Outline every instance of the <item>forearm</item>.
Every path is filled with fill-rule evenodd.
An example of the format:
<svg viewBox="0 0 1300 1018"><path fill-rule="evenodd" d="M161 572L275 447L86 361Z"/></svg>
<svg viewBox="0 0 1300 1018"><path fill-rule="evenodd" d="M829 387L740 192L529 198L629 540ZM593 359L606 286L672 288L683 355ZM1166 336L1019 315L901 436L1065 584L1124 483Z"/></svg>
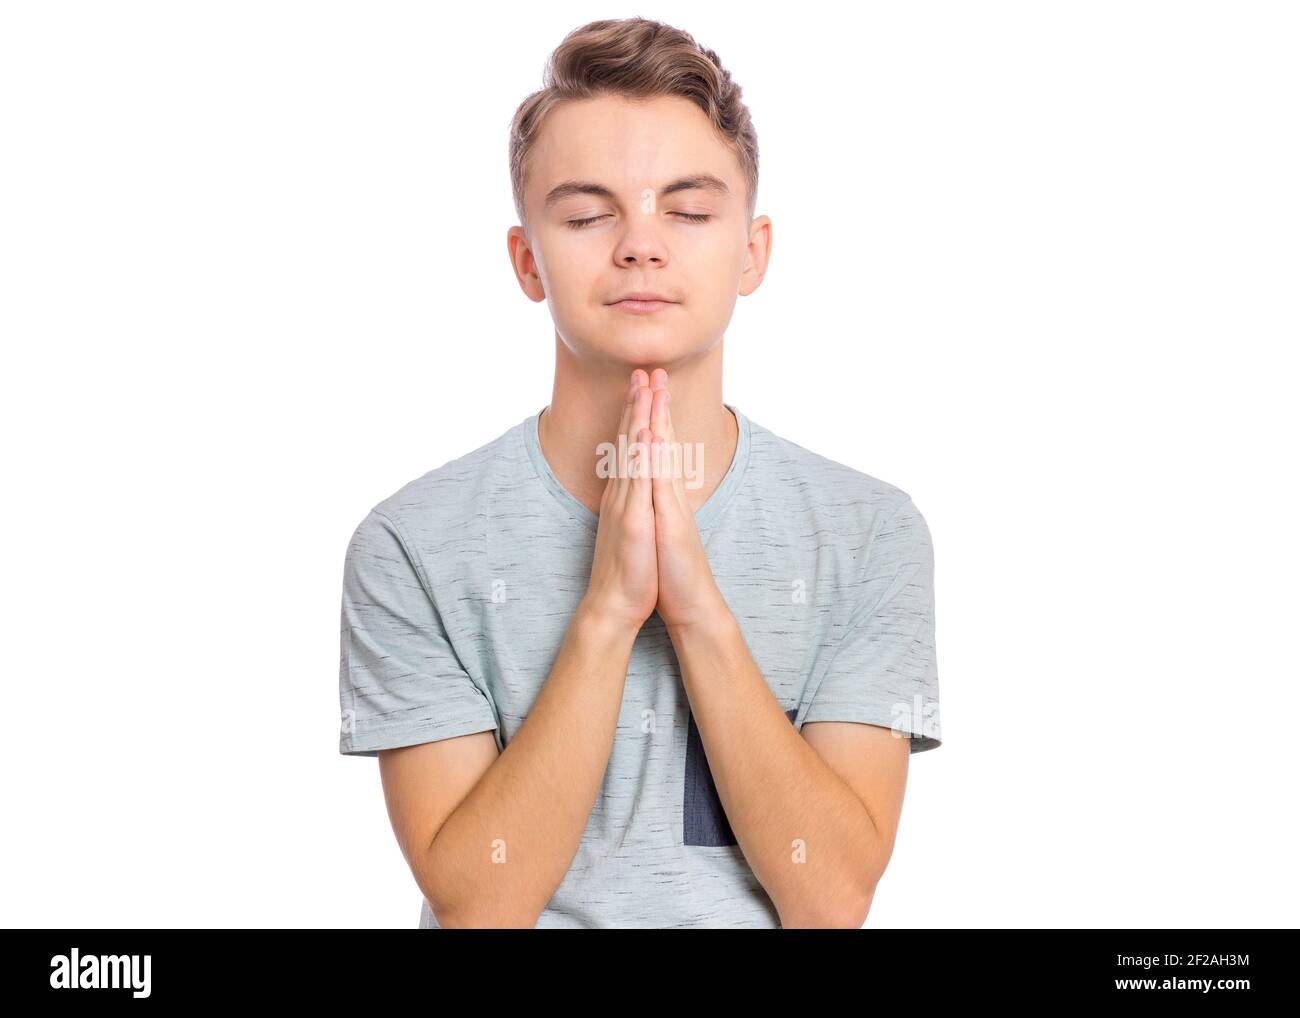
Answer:
<svg viewBox="0 0 1300 1018"><path fill-rule="evenodd" d="M579 845L608 763L636 630L598 618L584 602L574 615L547 679L523 723L496 760L443 825L428 850L421 882L440 926L532 927L567 873Z"/></svg>
<svg viewBox="0 0 1300 1018"><path fill-rule="evenodd" d="M732 614L720 611L711 619L669 630L681 669L684 685L723 809L749 865L777 907L783 926L861 926L879 873L883 843L862 800L794 729L755 665Z"/></svg>

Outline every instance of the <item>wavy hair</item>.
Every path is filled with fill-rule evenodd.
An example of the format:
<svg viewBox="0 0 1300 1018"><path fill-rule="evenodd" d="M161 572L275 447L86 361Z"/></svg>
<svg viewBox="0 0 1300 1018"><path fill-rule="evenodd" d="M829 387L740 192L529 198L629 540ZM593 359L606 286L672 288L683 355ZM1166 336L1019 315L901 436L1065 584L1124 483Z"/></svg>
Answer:
<svg viewBox="0 0 1300 1018"><path fill-rule="evenodd" d="M520 223L526 225L524 199L528 170L528 157L548 113L561 103L612 94L634 99L674 96L685 97L700 107L737 158L746 182L748 216L753 219L758 183L758 143L748 108L741 100L742 89L732 79L714 51L700 46L688 33L654 20L637 17L593 21L570 32L552 53L543 72L543 87L530 95L518 106L510 129L509 156L513 196Z"/></svg>

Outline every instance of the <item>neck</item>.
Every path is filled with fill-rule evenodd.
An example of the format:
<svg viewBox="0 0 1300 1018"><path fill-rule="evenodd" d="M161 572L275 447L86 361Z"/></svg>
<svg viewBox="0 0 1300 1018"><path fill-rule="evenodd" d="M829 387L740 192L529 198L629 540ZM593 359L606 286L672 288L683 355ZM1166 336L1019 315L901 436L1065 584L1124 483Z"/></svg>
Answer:
<svg viewBox="0 0 1300 1018"><path fill-rule="evenodd" d="M731 464L739 437L736 419L723 403L721 382L722 346L720 342L701 354L679 361L641 365L581 360L556 336L556 368L551 401L539 421L539 440L544 456L559 481L581 503L597 515L606 480L597 472L601 442L617 443L617 433L632 369L640 366L649 374L658 366L668 371L668 387L672 394L672 424L677 442L683 446L686 468L693 472L687 478L686 494L693 510L698 510L718 486Z"/></svg>

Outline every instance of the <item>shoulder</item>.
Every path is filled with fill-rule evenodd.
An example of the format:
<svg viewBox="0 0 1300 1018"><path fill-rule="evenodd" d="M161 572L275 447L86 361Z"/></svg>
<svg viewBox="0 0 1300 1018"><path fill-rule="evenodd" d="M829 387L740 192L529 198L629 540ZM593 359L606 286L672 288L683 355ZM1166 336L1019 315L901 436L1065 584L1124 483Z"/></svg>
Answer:
<svg viewBox="0 0 1300 1018"><path fill-rule="evenodd" d="M866 535L876 535L892 525L925 524L908 491L898 485L860 469L822 455L781 436L750 420L751 467L757 480L757 496L780 510L813 515L821 528L856 543Z"/></svg>
<svg viewBox="0 0 1300 1018"><path fill-rule="evenodd" d="M359 524L358 529L382 527L396 532L405 541L417 543L425 550L481 529L481 523L494 497L508 497L511 490L517 488L526 462L526 450L522 441L522 422L474 449L412 478L374 504Z"/></svg>

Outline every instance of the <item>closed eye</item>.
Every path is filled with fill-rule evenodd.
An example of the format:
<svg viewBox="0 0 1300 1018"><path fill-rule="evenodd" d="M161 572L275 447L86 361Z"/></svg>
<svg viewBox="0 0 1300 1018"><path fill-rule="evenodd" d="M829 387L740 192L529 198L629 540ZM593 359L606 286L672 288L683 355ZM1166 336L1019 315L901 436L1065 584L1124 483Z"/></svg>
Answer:
<svg viewBox="0 0 1300 1018"><path fill-rule="evenodd" d="M573 229L581 229L604 218L608 218L608 214L601 215L582 219L567 221L566 225ZM681 212L673 212L669 214L679 216L688 221L696 223L702 223L710 221L714 216L705 214L693 214Z"/></svg>

